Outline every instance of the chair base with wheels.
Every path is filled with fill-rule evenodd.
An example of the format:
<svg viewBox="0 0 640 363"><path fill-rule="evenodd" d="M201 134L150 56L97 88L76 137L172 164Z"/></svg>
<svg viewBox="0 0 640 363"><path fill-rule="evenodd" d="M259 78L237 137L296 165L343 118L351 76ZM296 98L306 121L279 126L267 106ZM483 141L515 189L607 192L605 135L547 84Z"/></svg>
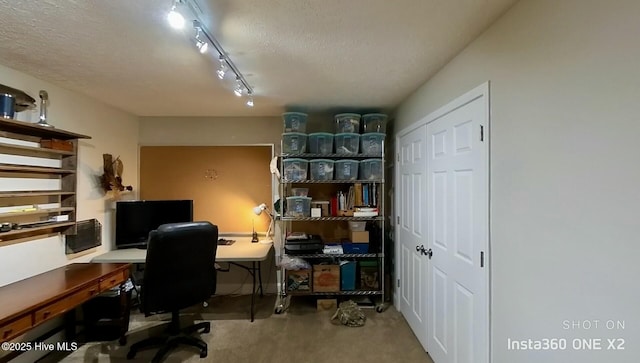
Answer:
<svg viewBox="0 0 640 363"><path fill-rule="evenodd" d="M199 349L201 358L207 357L207 343L198 337L191 335L201 329L200 333L210 333L210 322L205 322L197 323L180 329L179 316L178 311L174 311L166 333L161 336L150 337L135 343L131 346L126 359L133 359L138 351L153 347L162 346L162 348L156 353L151 362L154 363L159 363L170 350L176 348L179 344L183 344L193 346Z"/></svg>

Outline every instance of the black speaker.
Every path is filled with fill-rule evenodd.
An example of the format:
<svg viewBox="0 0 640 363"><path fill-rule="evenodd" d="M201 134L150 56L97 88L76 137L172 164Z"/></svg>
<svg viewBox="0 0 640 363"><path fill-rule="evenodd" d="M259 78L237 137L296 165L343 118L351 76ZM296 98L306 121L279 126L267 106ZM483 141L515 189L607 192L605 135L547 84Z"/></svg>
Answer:
<svg viewBox="0 0 640 363"><path fill-rule="evenodd" d="M71 254L80 252L101 245L101 231L102 227L100 223L97 219L89 219L91 220L79 221L77 224L77 234L73 235L66 235L66 254Z"/></svg>

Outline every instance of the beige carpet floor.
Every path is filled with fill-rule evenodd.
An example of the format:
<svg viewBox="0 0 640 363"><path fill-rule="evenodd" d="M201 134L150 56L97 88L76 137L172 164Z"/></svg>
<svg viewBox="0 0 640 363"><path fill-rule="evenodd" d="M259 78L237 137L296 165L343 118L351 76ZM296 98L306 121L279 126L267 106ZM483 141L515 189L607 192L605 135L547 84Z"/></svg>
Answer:
<svg viewBox="0 0 640 363"><path fill-rule="evenodd" d="M256 308L256 318L253 323L249 321L249 296L222 296L213 298L208 307L193 307L191 316L184 314L180 320L211 321L211 333L201 335L208 344L208 356L202 360L195 348L180 347L167 356L163 362L170 363L184 362L253 363L282 362L286 363L397 362L409 363L414 362L433 363L415 337L403 317L392 307L381 313L369 308L363 309L367 317L365 327L348 327L331 320L332 311L316 311L315 300L302 297L293 297L289 308L282 314L274 314L275 296L266 296L258 300ZM116 341L84 343L77 351L65 356L49 355L40 362L90 362L94 363L111 362L149 362L158 349L154 348L139 352L134 360L126 360L129 345L161 330L170 316L159 315L146 318L141 314L132 312L127 346L120 346Z"/></svg>

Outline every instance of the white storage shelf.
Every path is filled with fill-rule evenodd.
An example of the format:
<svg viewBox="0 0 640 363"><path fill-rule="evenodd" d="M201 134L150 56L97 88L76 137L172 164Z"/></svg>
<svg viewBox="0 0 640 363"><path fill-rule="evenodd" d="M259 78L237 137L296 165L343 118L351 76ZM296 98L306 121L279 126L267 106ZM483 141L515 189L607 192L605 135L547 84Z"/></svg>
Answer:
<svg viewBox="0 0 640 363"><path fill-rule="evenodd" d="M380 179L367 179L365 180L288 180L281 182L284 184L343 184L364 183L384 183L384 180Z"/></svg>
<svg viewBox="0 0 640 363"><path fill-rule="evenodd" d="M328 191L342 190L346 186L358 184L376 184L379 189L378 216L366 217L340 216L305 217L293 217L281 216L276 218L276 222L281 224L282 241L286 241L287 232L303 232L295 228L299 223L318 222L327 227L315 227L320 229L333 228L332 223L342 223L346 226L346 221L374 221L380 228L380 243L379 250L360 253L327 254L323 253L301 254L289 255L307 260L312 265L318 261L325 259L376 260L378 265L378 279L379 289L372 290L368 289L345 290L333 292L315 291L297 291L293 292L287 290L286 271L281 268L281 289L279 293L280 302L276 306L275 313L280 313L284 307L289 304L283 301L293 295L344 296L379 296L380 304L376 307L378 312L384 311L385 287L384 223L385 219L384 202L384 167L380 178L373 179L339 180L310 180L310 172L305 180L281 180L280 189L281 201L291 194L297 185L305 185L305 188L309 188L309 196L314 197L314 192L326 195ZM329 154L323 153L284 153L280 155L279 165L282 171L287 159L297 159L291 162L306 160L310 163L314 159L328 159L336 161L347 160L355 160L359 162L369 159L377 159L384 166L384 144L380 153ZM283 242L281 246L280 256L286 256ZM318 185L327 184L326 188ZM285 207L283 202L280 207ZM360 278L356 276L356 282Z"/></svg>

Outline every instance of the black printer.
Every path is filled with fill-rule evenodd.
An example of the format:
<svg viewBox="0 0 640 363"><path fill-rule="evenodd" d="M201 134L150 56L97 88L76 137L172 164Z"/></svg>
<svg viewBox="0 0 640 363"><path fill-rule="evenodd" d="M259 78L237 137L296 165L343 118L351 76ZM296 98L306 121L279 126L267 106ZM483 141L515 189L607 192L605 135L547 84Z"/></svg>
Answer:
<svg viewBox="0 0 640 363"><path fill-rule="evenodd" d="M307 235L303 233L293 233L286 237L285 244L285 253L290 255L313 254L322 253L324 245L322 240L319 235Z"/></svg>

